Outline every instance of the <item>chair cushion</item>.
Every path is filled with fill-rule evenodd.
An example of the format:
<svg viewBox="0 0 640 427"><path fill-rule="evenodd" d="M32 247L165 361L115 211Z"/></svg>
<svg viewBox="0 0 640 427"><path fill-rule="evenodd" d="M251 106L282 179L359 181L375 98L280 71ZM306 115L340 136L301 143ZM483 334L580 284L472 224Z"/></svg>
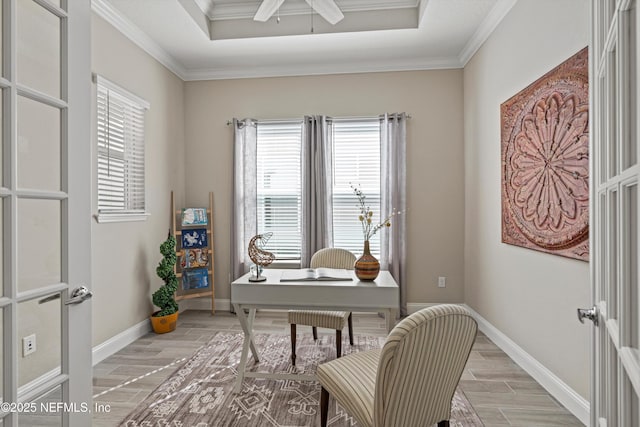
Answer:
<svg viewBox="0 0 640 427"><path fill-rule="evenodd" d="M316 377L320 383L340 405L364 427L371 427L373 423L373 410L376 375L379 361L380 349L351 354L317 366Z"/></svg>
<svg viewBox="0 0 640 427"><path fill-rule="evenodd" d="M338 330L342 330L347 320L350 313L342 311L321 311L299 310L292 310L288 312L288 323L293 324L306 325Z"/></svg>

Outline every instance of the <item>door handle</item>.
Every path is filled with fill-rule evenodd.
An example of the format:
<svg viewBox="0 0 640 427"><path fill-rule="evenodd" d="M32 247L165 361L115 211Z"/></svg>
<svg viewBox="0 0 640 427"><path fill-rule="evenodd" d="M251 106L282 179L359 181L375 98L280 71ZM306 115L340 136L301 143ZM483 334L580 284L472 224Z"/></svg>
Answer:
<svg viewBox="0 0 640 427"><path fill-rule="evenodd" d="M577 309L577 314L578 318L581 323L584 323L584 319L588 319L591 320L594 324L594 326L598 326L598 311L597 306L593 306L592 308L588 309Z"/></svg>
<svg viewBox="0 0 640 427"><path fill-rule="evenodd" d="M72 291L71 296L65 303L65 305L73 305L81 303L87 299L92 298L92 292L88 290L85 286L81 286L76 288Z"/></svg>

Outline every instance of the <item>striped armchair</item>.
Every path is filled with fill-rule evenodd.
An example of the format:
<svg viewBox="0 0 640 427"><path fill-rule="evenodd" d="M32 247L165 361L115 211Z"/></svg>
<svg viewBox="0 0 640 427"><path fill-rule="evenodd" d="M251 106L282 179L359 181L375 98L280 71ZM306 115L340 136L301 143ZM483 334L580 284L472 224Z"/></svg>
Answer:
<svg viewBox="0 0 640 427"><path fill-rule="evenodd" d="M470 353L477 331L477 323L465 308L454 305L438 305L418 311L403 320L392 330L382 349L356 353L319 365L316 374L321 386L321 426L326 427L329 393L333 396L339 404L363 426L389 427L393 426L416 427L428 426L438 423L438 427L449 426L452 399Z"/></svg>
<svg viewBox="0 0 640 427"><path fill-rule="evenodd" d="M295 367L296 353L296 324L311 326L314 340L317 340L317 327L321 327L336 330L336 347L337 357L341 357L342 335L342 331L346 321L348 324L348 328L350 344L353 345L353 333L351 313L342 311L321 311L299 310L291 310L288 314L288 322L291 326L291 343L292 347L291 362ZM348 250L337 248L325 248L316 252L312 257L310 261L310 268L317 268L322 267L329 268L335 268L352 270L356 259L355 255Z"/></svg>

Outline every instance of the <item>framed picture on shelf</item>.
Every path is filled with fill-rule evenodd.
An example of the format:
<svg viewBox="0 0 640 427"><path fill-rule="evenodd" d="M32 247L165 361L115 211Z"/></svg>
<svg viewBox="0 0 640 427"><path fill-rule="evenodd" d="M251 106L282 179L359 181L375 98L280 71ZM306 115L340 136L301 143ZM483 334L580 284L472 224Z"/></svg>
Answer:
<svg viewBox="0 0 640 427"><path fill-rule="evenodd" d="M208 246L207 229L203 228L196 229L183 229L181 238L182 248L184 249L201 248L205 248Z"/></svg>
<svg viewBox="0 0 640 427"><path fill-rule="evenodd" d="M195 290L202 289L206 289L210 287L209 280L209 271L205 268L196 268L194 269L184 270L182 276L182 287L183 291Z"/></svg>
<svg viewBox="0 0 640 427"><path fill-rule="evenodd" d="M182 226L207 225L208 221L207 216L207 212L206 208L186 208L182 210Z"/></svg>

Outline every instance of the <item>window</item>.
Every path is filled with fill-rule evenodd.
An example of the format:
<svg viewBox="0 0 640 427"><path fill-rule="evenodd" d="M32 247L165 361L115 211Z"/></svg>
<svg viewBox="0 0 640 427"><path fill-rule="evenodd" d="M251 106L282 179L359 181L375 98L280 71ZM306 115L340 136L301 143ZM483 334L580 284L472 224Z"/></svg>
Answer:
<svg viewBox="0 0 640 427"><path fill-rule="evenodd" d="M301 150L302 126L301 122L258 122L257 129L257 213L258 220L257 229L258 233L272 232L273 236L269 242L269 250L273 252L278 260L299 260L301 256L302 215L301 180Z"/></svg>
<svg viewBox="0 0 640 427"><path fill-rule="evenodd" d="M380 157L380 123L378 119L343 120L335 119L333 123L333 171L334 175L333 184L333 213L334 247L344 248L356 254L361 254L363 249L363 235L358 217L360 213L351 185L359 186L366 196L367 204L374 213L373 222L380 221ZM380 253L380 239L378 233L370 241L370 250L374 256L379 257Z"/></svg>
<svg viewBox="0 0 640 427"><path fill-rule="evenodd" d="M273 232L273 236L269 242L269 250L273 252L278 260L297 260L301 259L302 229L302 190L301 165L302 123L294 121L284 122L267 122L258 122L257 131L257 233ZM363 239L356 198L350 185L359 185L366 195L370 207L377 216L373 220L380 219L380 121L376 118L366 119L333 119L333 212L334 246L350 250L356 254L362 253ZM370 241L371 253L378 257L380 253L379 234Z"/></svg>
<svg viewBox="0 0 640 427"><path fill-rule="evenodd" d="M145 189L145 144L144 140L145 112L149 107L148 103L100 76L96 76L97 90L97 168L98 222L141 220L146 218Z"/></svg>

